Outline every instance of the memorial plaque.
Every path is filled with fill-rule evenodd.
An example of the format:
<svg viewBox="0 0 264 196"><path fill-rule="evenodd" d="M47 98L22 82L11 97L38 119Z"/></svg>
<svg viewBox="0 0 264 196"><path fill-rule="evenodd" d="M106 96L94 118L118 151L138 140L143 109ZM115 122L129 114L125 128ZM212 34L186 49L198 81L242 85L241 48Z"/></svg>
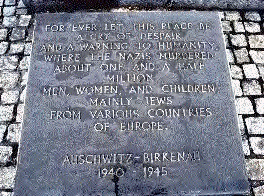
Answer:
<svg viewBox="0 0 264 196"><path fill-rule="evenodd" d="M231 82L219 17L217 12L176 11L178 12L156 12L47 14L37 15L32 56L29 74L26 102L15 190L16 196L81 196L100 195L107 196L116 195L120 196L167 195L211 195L244 194L248 192L248 183L244 170L243 155L232 91Z"/></svg>

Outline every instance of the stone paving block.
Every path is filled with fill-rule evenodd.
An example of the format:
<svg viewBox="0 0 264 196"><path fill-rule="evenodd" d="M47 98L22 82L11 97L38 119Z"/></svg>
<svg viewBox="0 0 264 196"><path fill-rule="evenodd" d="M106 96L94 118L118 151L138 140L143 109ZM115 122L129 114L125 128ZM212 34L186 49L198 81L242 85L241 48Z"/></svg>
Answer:
<svg viewBox="0 0 264 196"><path fill-rule="evenodd" d="M8 126L5 125L0 125L0 144L2 141L4 136L5 130L6 132L6 127Z"/></svg>
<svg viewBox="0 0 264 196"><path fill-rule="evenodd" d="M135 0L119 0L118 3L119 1L119 6L135 6L139 5L144 6L148 5L157 6L161 6L166 4L168 2L165 0L153 0L149 1Z"/></svg>
<svg viewBox="0 0 264 196"><path fill-rule="evenodd" d="M242 20L242 18L239 12L235 11L226 11L225 14L226 15L225 18L226 20L233 21Z"/></svg>
<svg viewBox="0 0 264 196"><path fill-rule="evenodd" d="M230 45L228 39L228 35L226 34L224 35L225 43L226 47L230 47Z"/></svg>
<svg viewBox="0 0 264 196"><path fill-rule="evenodd" d="M16 0L5 0L5 5L11 6L9 5L15 5L16 4Z"/></svg>
<svg viewBox="0 0 264 196"><path fill-rule="evenodd" d="M17 23L17 17L15 16L11 16L9 17L4 17L3 20L3 26L6 27L15 27Z"/></svg>
<svg viewBox="0 0 264 196"><path fill-rule="evenodd" d="M261 21L261 18L258 12L246 12L245 17L246 20L253 21Z"/></svg>
<svg viewBox="0 0 264 196"><path fill-rule="evenodd" d="M22 72L22 79L21 86L25 86L27 84L28 76L28 72L26 71L24 72Z"/></svg>
<svg viewBox="0 0 264 196"><path fill-rule="evenodd" d="M221 11L219 11L219 14L220 20L224 20L225 18L225 13Z"/></svg>
<svg viewBox="0 0 264 196"><path fill-rule="evenodd" d="M251 48L264 48L264 35L251 35L247 38L249 38L249 43Z"/></svg>
<svg viewBox="0 0 264 196"><path fill-rule="evenodd" d="M12 147L8 146L0 146L0 164L5 164L9 161L11 160L12 151Z"/></svg>
<svg viewBox="0 0 264 196"><path fill-rule="evenodd" d="M248 177L252 180L264 180L264 172L263 174L264 168L264 159L247 159L246 161L246 165Z"/></svg>
<svg viewBox="0 0 264 196"><path fill-rule="evenodd" d="M260 73L260 77L264 80L264 65L258 65L259 73Z"/></svg>
<svg viewBox="0 0 264 196"><path fill-rule="evenodd" d="M237 113L240 114L254 114L254 112L252 104L250 100L246 97L241 97L243 98L236 98L235 100Z"/></svg>
<svg viewBox="0 0 264 196"><path fill-rule="evenodd" d="M19 96L19 91L17 90L13 91L9 91L5 92L1 95L1 100L2 104L12 104L17 103Z"/></svg>
<svg viewBox="0 0 264 196"><path fill-rule="evenodd" d="M0 41L6 40L8 31L7 29L0 29Z"/></svg>
<svg viewBox="0 0 264 196"><path fill-rule="evenodd" d="M246 48L242 48L238 50L235 50L234 52L238 63L243 63L250 62L248 55L248 52Z"/></svg>
<svg viewBox="0 0 264 196"><path fill-rule="evenodd" d="M22 92L20 96L20 102L23 103L25 102L26 92L26 87Z"/></svg>
<svg viewBox="0 0 264 196"><path fill-rule="evenodd" d="M243 94L246 95L259 95L263 94L261 92L261 86L257 80L252 80L248 81L244 81L242 82Z"/></svg>
<svg viewBox="0 0 264 196"><path fill-rule="evenodd" d="M232 31L232 29L230 21L221 21L223 30L224 32L228 32Z"/></svg>
<svg viewBox="0 0 264 196"><path fill-rule="evenodd" d="M6 192L2 191L4 192L0 192L0 196L13 196L13 192Z"/></svg>
<svg viewBox="0 0 264 196"><path fill-rule="evenodd" d="M246 78L253 79L258 79L259 77L259 75L257 67L255 64L246 64L242 65L244 72Z"/></svg>
<svg viewBox="0 0 264 196"><path fill-rule="evenodd" d="M243 120L242 115L238 115L238 124L240 133L242 136L246 135L245 130L245 126Z"/></svg>
<svg viewBox="0 0 264 196"><path fill-rule="evenodd" d="M234 93L235 96L242 96L243 94L242 90L240 86L240 81L238 80L232 80L232 86Z"/></svg>
<svg viewBox="0 0 264 196"><path fill-rule="evenodd" d="M29 11L25 8L20 8L22 9L17 9L16 11L16 15L26 15L28 12Z"/></svg>
<svg viewBox="0 0 264 196"><path fill-rule="evenodd" d="M17 84L19 78L19 74L16 72L11 72L5 71L0 73L0 88L9 89L10 89L14 88Z"/></svg>
<svg viewBox="0 0 264 196"><path fill-rule="evenodd" d="M242 145L243 151L245 155L250 155L250 151L249 147L248 140L243 138L242 141Z"/></svg>
<svg viewBox="0 0 264 196"><path fill-rule="evenodd" d="M250 117L245 119L246 124L249 134L264 134L264 128L263 130L264 124L264 117Z"/></svg>
<svg viewBox="0 0 264 196"><path fill-rule="evenodd" d="M245 32L245 30L244 26L242 22L234 21L233 23L235 32L237 33L241 33Z"/></svg>
<svg viewBox="0 0 264 196"><path fill-rule="evenodd" d="M18 42L20 43L11 43L10 47L9 54L19 54L23 53L24 49L25 46L23 42Z"/></svg>
<svg viewBox="0 0 264 196"><path fill-rule="evenodd" d="M0 121L11 121L13 116L13 113L14 105L9 105L7 106L0 106Z"/></svg>
<svg viewBox="0 0 264 196"><path fill-rule="evenodd" d="M17 55L14 55L10 56L1 56L0 59L0 70L14 70L16 69L18 65L18 61L19 59Z"/></svg>
<svg viewBox="0 0 264 196"><path fill-rule="evenodd" d="M249 140L254 153L258 155L264 155L264 138L258 137L250 137Z"/></svg>
<svg viewBox="0 0 264 196"><path fill-rule="evenodd" d="M17 111L16 122L22 122L23 118L24 108L24 104L19 104L17 108Z"/></svg>
<svg viewBox="0 0 264 196"><path fill-rule="evenodd" d="M30 64L30 56L24 56L20 63L19 67L21 70L28 69Z"/></svg>
<svg viewBox="0 0 264 196"><path fill-rule="evenodd" d="M21 124L12 124L8 127L8 131L7 138L6 136L7 141L14 143L14 142L19 143L21 134Z"/></svg>
<svg viewBox="0 0 264 196"><path fill-rule="evenodd" d="M26 6L23 1L24 0L18 0L18 4L17 8L26 8Z"/></svg>
<svg viewBox="0 0 264 196"><path fill-rule="evenodd" d="M26 39L27 43L28 42L32 41L33 35L33 26L30 26L28 30L27 29L28 35Z"/></svg>
<svg viewBox="0 0 264 196"><path fill-rule="evenodd" d="M236 35L230 35L231 39L231 41L234 46L243 47L247 46L246 38L244 34L238 34Z"/></svg>
<svg viewBox="0 0 264 196"><path fill-rule="evenodd" d="M15 178L16 172L16 168L11 166L12 167L0 167L0 189L13 189L14 187Z"/></svg>
<svg viewBox="0 0 264 196"><path fill-rule="evenodd" d="M239 66L235 65L231 65L230 70L232 78L237 79L243 79L243 74L242 70Z"/></svg>
<svg viewBox="0 0 264 196"><path fill-rule="evenodd" d="M5 54L8 48L8 42L0 42L0 55Z"/></svg>
<svg viewBox="0 0 264 196"><path fill-rule="evenodd" d="M246 31L250 33L255 33L260 32L260 27L259 23L251 22L246 22L244 23Z"/></svg>
<svg viewBox="0 0 264 196"><path fill-rule="evenodd" d="M254 195L257 196L263 196L264 194L264 185L262 186L261 186L253 188Z"/></svg>
<svg viewBox="0 0 264 196"><path fill-rule="evenodd" d="M25 39L26 30L24 29L14 28L12 31L12 33L10 37L11 42L12 41L16 41L20 40Z"/></svg>
<svg viewBox="0 0 264 196"><path fill-rule="evenodd" d="M32 43L27 43L25 44L24 55L30 55L31 53L32 47Z"/></svg>
<svg viewBox="0 0 264 196"><path fill-rule="evenodd" d="M255 99L256 105L256 109L258 114L264 114L264 98L257 98L259 99ZM263 128L264 130L264 127Z"/></svg>
<svg viewBox="0 0 264 196"><path fill-rule="evenodd" d="M14 16L15 15L16 7L14 6L10 7L4 7L3 10L3 16Z"/></svg>
<svg viewBox="0 0 264 196"><path fill-rule="evenodd" d="M263 65L264 61L264 51L260 51L250 50L249 52L252 59L253 59L254 63L258 63L256 64L260 63L261 64L262 63Z"/></svg>
<svg viewBox="0 0 264 196"><path fill-rule="evenodd" d="M228 62L230 63L234 63L235 62L234 57L234 56L231 50L227 49L226 48L226 53Z"/></svg>
<svg viewBox="0 0 264 196"><path fill-rule="evenodd" d="M3 6L4 4L4 0L0 0L0 6Z"/></svg>
<svg viewBox="0 0 264 196"><path fill-rule="evenodd" d="M29 26L30 22L30 21L32 17L31 15L20 15L19 19L18 26L22 26L25 27Z"/></svg>

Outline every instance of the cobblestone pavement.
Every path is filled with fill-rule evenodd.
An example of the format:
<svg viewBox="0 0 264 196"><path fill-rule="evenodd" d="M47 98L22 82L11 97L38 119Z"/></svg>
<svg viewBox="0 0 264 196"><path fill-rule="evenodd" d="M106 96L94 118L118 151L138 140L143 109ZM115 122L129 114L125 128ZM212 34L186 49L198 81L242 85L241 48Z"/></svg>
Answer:
<svg viewBox="0 0 264 196"><path fill-rule="evenodd" d="M233 84L233 88L236 98L236 104L239 122L239 128L241 132L248 176L251 186L251 195L259 196L264 195L264 82L264 14L257 12L247 12L225 11L221 13L222 25L226 41L227 55L230 66ZM14 186L14 180L16 172L17 156L23 111L28 68L30 59L30 54L32 43L33 26L34 16L27 13L26 9L22 2L16 2L16 0L0 0L0 196L11 196Z"/></svg>

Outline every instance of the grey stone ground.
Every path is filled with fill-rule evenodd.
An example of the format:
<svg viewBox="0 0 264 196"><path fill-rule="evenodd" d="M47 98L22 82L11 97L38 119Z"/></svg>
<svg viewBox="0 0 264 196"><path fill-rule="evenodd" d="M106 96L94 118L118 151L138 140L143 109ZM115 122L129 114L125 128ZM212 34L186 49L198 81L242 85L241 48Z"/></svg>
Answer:
<svg viewBox="0 0 264 196"><path fill-rule="evenodd" d="M259 12L250 11L250 12L226 11L221 12L223 30L226 38L226 50L230 66L233 83L233 88L236 98L236 104L245 157L248 176L251 186L251 195L259 196L264 195L264 81L264 14ZM17 153L19 142L27 78L27 74L30 58L34 16L28 14L23 4L14 0L0 0L0 196L7 196L12 195L16 171Z"/></svg>

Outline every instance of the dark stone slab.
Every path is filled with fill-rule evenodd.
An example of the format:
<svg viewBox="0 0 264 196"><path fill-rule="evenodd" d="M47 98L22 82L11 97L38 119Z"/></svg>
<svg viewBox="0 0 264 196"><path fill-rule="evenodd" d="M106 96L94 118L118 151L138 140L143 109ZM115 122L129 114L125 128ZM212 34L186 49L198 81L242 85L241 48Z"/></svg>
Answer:
<svg viewBox="0 0 264 196"><path fill-rule="evenodd" d="M209 0L88 0L52 0L23 0L24 4L31 10L35 12L54 12L73 11L89 9L108 9L120 7L141 7L150 9L154 9L158 7L162 7L170 9L194 9L205 10L220 9L227 10L231 9L238 10L236 9L249 10L264 10L264 1L262 0Z"/></svg>
<svg viewBox="0 0 264 196"><path fill-rule="evenodd" d="M95 9L109 9L114 8L118 6L118 0L67 0L22 0L27 7L27 8L33 12L58 12L69 11L71 12L80 10Z"/></svg>
<svg viewBox="0 0 264 196"><path fill-rule="evenodd" d="M166 6L168 1L169 0L119 0L119 6L144 6L142 7L151 6L155 6L153 7L162 6Z"/></svg>
<svg viewBox="0 0 264 196"><path fill-rule="evenodd" d="M154 12L49 14L37 15L32 57L29 73L26 102L15 189L15 195L19 196L106 195L131 195L135 196L150 195L223 195L244 194L248 192L248 184L244 169L244 161L231 86L229 71L218 12L192 12Z"/></svg>
<svg viewBox="0 0 264 196"><path fill-rule="evenodd" d="M264 1L260 0L213 0L171 0L171 7L173 8L180 9L184 8L205 9L233 9L254 10L259 10L264 9Z"/></svg>

